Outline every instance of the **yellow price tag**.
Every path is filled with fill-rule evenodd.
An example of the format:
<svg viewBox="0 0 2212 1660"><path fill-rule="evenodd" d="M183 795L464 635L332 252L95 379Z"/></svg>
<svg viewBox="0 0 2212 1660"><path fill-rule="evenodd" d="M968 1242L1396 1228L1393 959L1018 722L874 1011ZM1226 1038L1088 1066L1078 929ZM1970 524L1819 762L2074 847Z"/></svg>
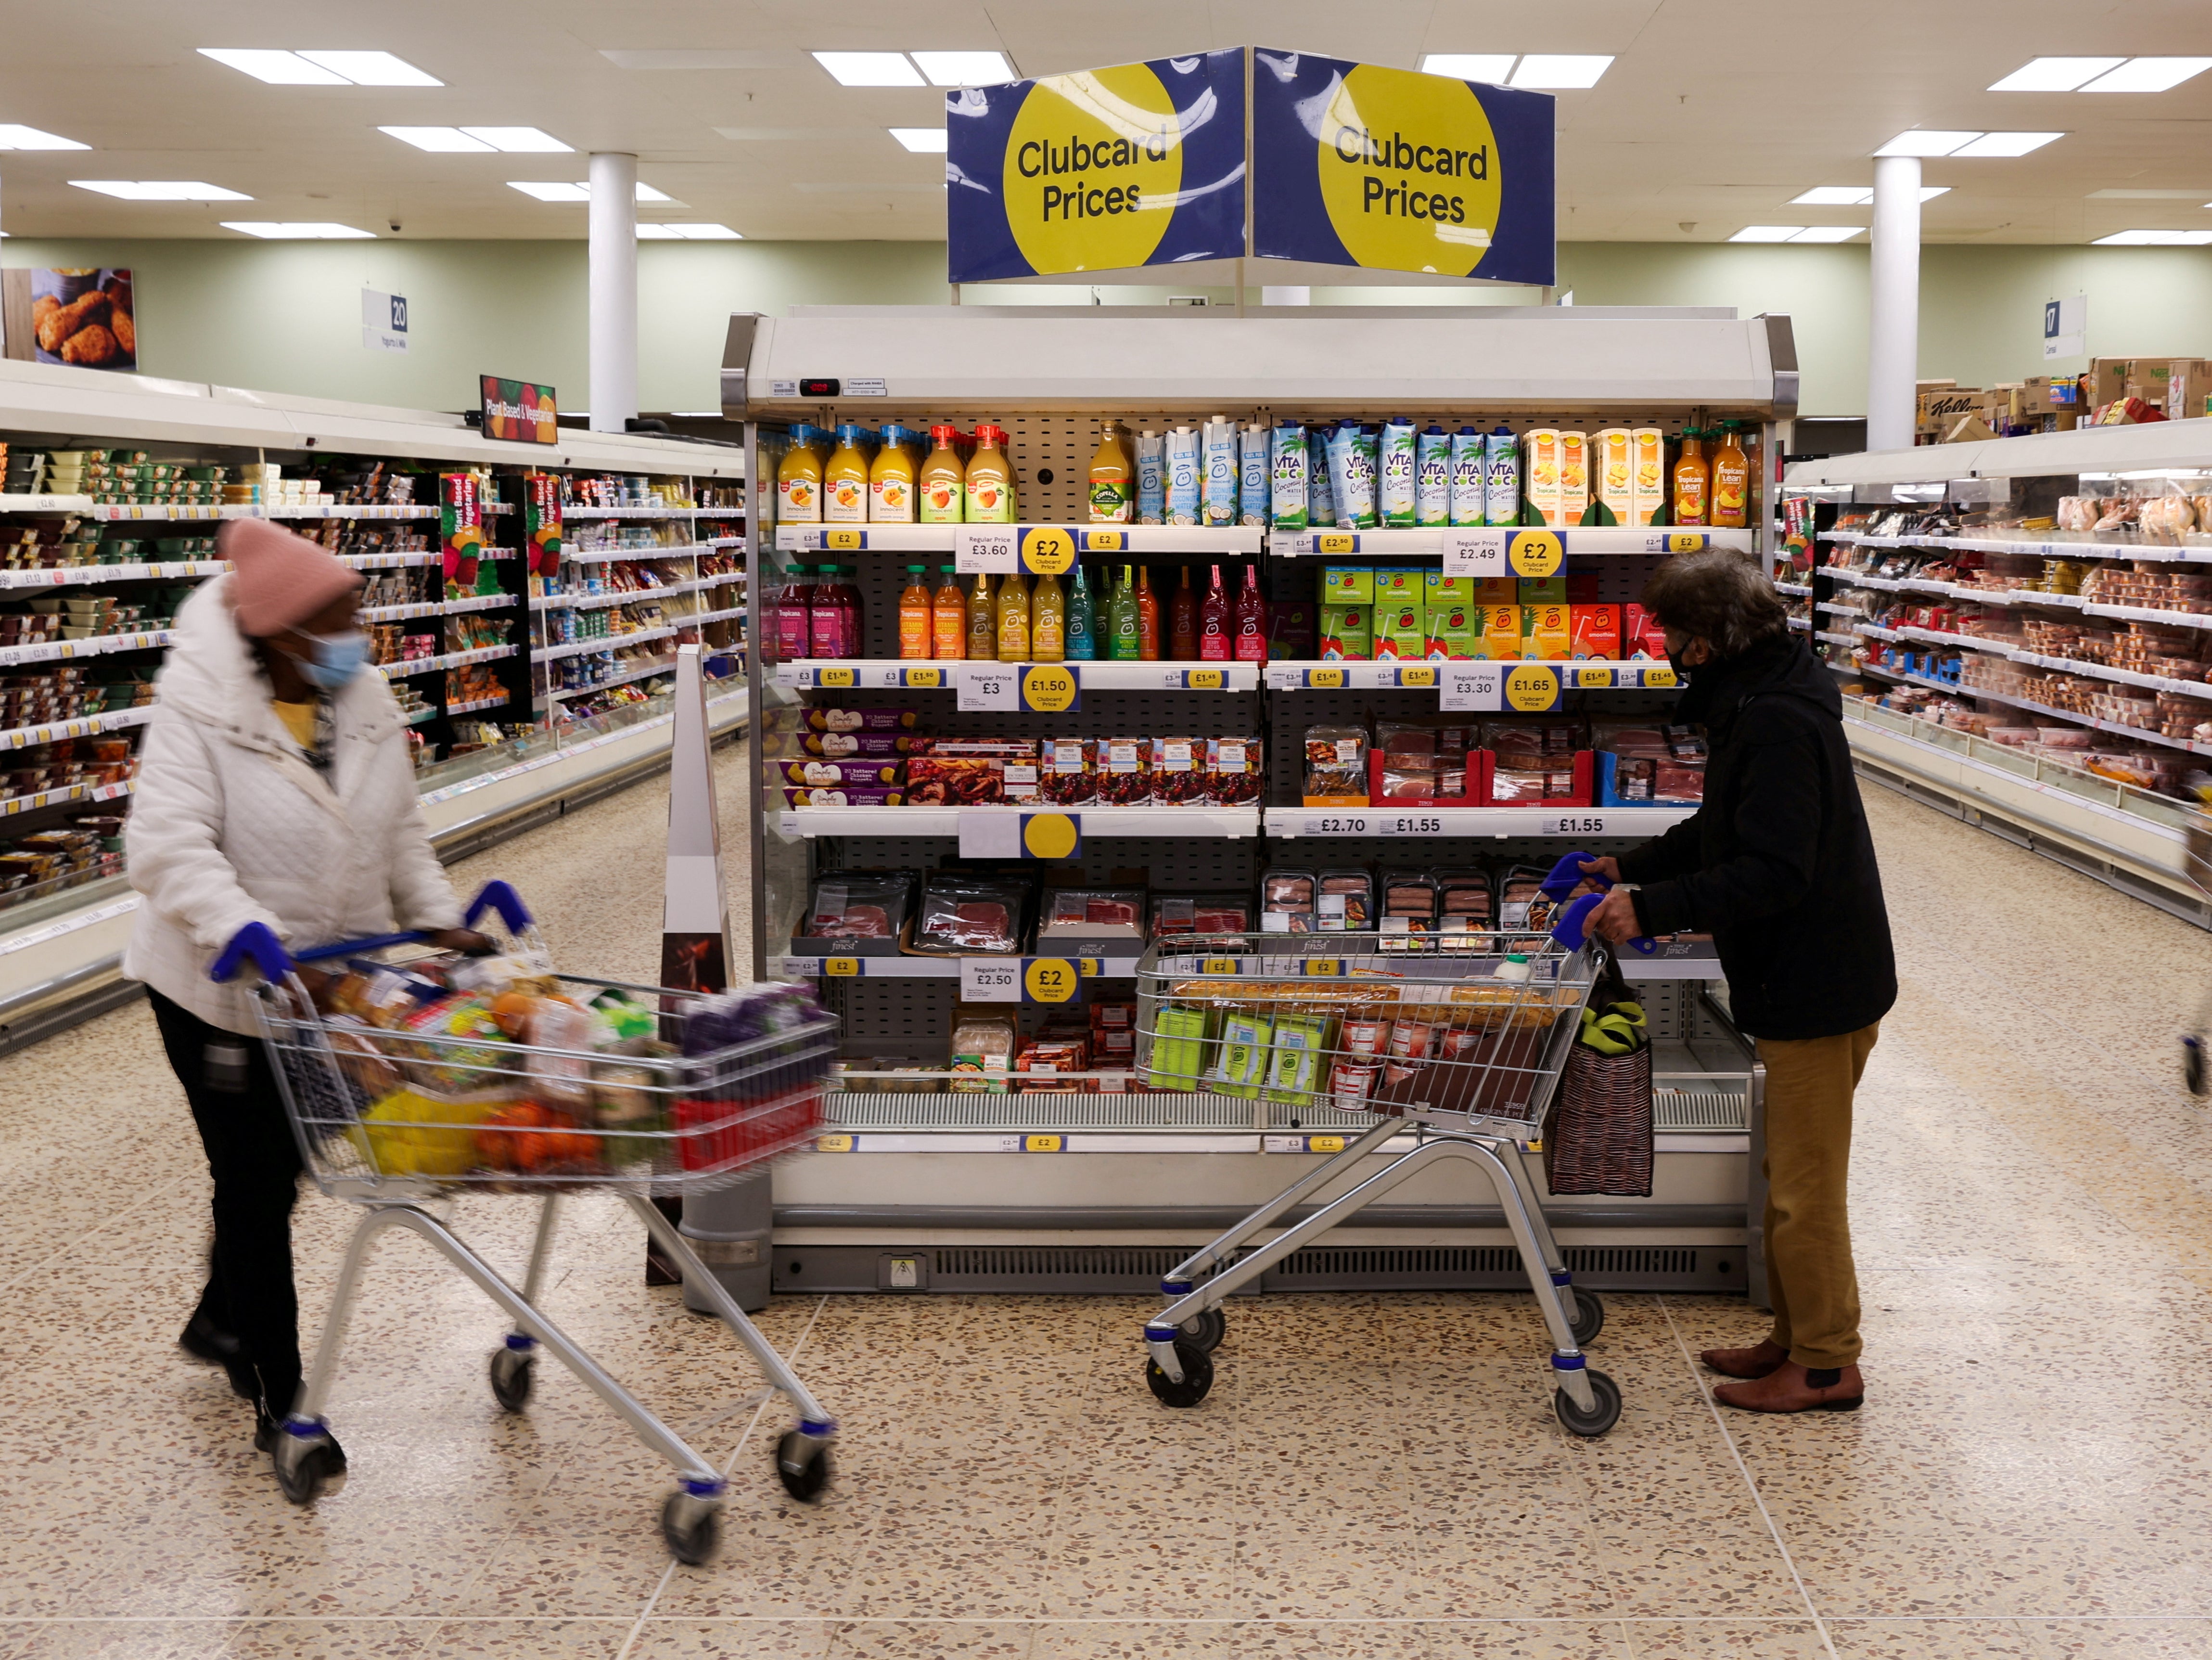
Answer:
<svg viewBox="0 0 2212 1660"><path fill-rule="evenodd" d="M1679 684L1677 676L1671 665L1645 668L1642 674L1643 686L1647 689L1661 689L1675 687Z"/></svg>
<svg viewBox="0 0 2212 1660"><path fill-rule="evenodd" d="M1612 687L1615 684L1614 671L1610 668L1578 667L1574 671L1577 687L1605 689Z"/></svg>
<svg viewBox="0 0 2212 1660"><path fill-rule="evenodd" d="M827 1152L849 1152L854 1150L854 1137L850 1134L826 1134L817 1137L816 1146L817 1151Z"/></svg>
<svg viewBox="0 0 2212 1660"><path fill-rule="evenodd" d="M1126 532L1115 530L1091 530L1085 534L1089 550L1096 552L1116 552L1124 550L1126 546Z"/></svg>
<svg viewBox="0 0 2212 1660"><path fill-rule="evenodd" d="M823 959L822 972L825 977L861 977L862 970L860 959L853 957L834 957Z"/></svg>
<svg viewBox="0 0 2212 1660"><path fill-rule="evenodd" d="M1185 672L1185 685L1191 690L1220 690L1224 686L1224 672L1218 669L1194 669Z"/></svg>
<svg viewBox="0 0 2212 1660"><path fill-rule="evenodd" d="M1069 814L1059 812L1042 812L1025 816L1022 829L1024 848L1031 859L1058 860L1072 857L1079 844L1079 822Z"/></svg>
<svg viewBox="0 0 2212 1660"><path fill-rule="evenodd" d="M1550 531L1520 531L1510 533L1508 542L1508 565L1517 576L1544 577L1555 574L1561 567L1565 555L1560 536Z"/></svg>
<svg viewBox="0 0 2212 1660"><path fill-rule="evenodd" d="M830 528L823 530L822 545L824 550L858 550L866 547L866 532L862 530L845 528Z"/></svg>
<svg viewBox="0 0 2212 1660"><path fill-rule="evenodd" d="M1033 1134L1024 1136L1023 1150L1030 1152L1057 1152L1063 1150L1064 1139L1061 1135Z"/></svg>
<svg viewBox="0 0 2212 1660"><path fill-rule="evenodd" d="M1235 974L1241 971L1241 959L1231 958L1212 958L1201 960L1200 972L1208 975L1222 975Z"/></svg>
<svg viewBox="0 0 2212 1660"><path fill-rule="evenodd" d="M1073 532L1056 526L1030 528L1022 533L1020 550L1022 566L1032 575L1057 576L1066 574L1074 565L1076 551Z"/></svg>
<svg viewBox="0 0 2212 1660"><path fill-rule="evenodd" d="M1668 550L1671 552L1690 552L1702 550L1708 544L1709 538L1704 532L1674 532L1667 537Z"/></svg>
<svg viewBox="0 0 2212 1660"><path fill-rule="evenodd" d="M1030 710L1045 713L1064 713L1075 706L1079 690L1076 672L1062 665L1035 664L1025 666L1021 686L1022 704Z"/></svg>
<svg viewBox="0 0 2212 1660"><path fill-rule="evenodd" d="M1358 551L1358 538L1356 535L1346 533L1323 533L1315 537L1315 549L1317 553L1324 555L1347 554Z"/></svg>
<svg viewBox="0 0 2212 1660"><path fill-rule="evenodd" d="M941 689L945 684L944 671L937 668L908 668L903 672L904 684L910 689Z"/></svg>
<svg viewBox="0 0 2212 1660"><path fill-rule="evenodd" d="M851 688L856 684L855 672L852 667L823 667L817 672L817 684L821 687Z"/></svg>
<svg viewBox="0 0 2212 1660"><path fill-rule="evenodd" d="M1307 670L1306 681L1308 687L1315 689L1342 689L1346 684L1346 672L1339 667Z"/></svg>
<svg viewBox="0 0 2212 1660"><path fill-rule="evenodd" d="M1341 964L1340 959L1309 959L1304 965L1305 975L1311 977L1334 977L1340 974Z"/></svg>
<svg viewBox="0 0 2212 1660"><path fill-rule="evenodd" d="M1334 1153L1342 1152L1346 1145L1346 1139L1340 1135L1314 1135L1308 1138L1308 1151L1321 1153Z"/></svg>
<svg viewBox="0 0 2212 1660"><path fill-rule="evenodd" d="M1433 688L1437 684L1437 671L1432 666L1407 666L1398 670L1399 684L1401 688Z"/></svg>
<svg viewBox="0 0 2212 1660"><path fill-rule="evenodd" d="M1024 964L1024 989L1030 1000L1042 1003L1065 1003L1075 997L1079 976L1076 964L1067 958L1036 958Z"/></svg>
<svg viewBox="0 0 2212 1660"><path fill-rule="evenodd" d="M1560 686L1553 670L1543 665L1522 665L1509 672L1503 691L1506 705L1519 713L1531 713L1549 709L1557 701Z"/></svg>

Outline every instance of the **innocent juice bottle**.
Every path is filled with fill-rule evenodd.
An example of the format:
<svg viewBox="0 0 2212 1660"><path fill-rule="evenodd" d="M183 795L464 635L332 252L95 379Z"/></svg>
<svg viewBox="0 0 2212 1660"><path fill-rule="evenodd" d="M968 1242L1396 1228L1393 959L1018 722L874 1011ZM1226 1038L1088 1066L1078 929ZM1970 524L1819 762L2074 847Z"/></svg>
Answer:
<svg viewBox="0 0 2212 1660"><path fill-rule="evenodd" d="M1107 421L1089 467L1089 517L1092 523L1127 523L1133 518L1134 487L1129 459L1114 421Z"/></svg>
<svg viewBox="0 0 2212 1660"><path fill-rule="evenodd" d="M1018 571L1006 575L997 596L997 658L1001 662L1016 663L1031 659L1031 602L1030 592Z"/></svg>
<svg viewBox="0 0 2212 1660"><path fill-rule="evenodd" d="M1139 611L1132 578L1132 568L1127 565L1121 568L1121 578L1111 596L1108 607L1109 656L1115 660L1139 660L1142 656L1142 633Z"/></svg>
<svg viewBox="0 0 2212 1660"><path fill-rule="evenodd" d="M1701 452L1701 430L1686 427L1681 435L1681 452L1674 469L1673 523L1686 526L1703 525L1707 523L1710 468Z"/></svg>
<svg viewBox="0 0 2212 1660"><path fill-rule="evenodd" d="M903 429L886 428L884 442L870 465L868 516L870 522L899 524L915 522L916 468Z"/></svg>
<svg viewBox="0 0 2212 1660"><path fill-rule="evenodd" d="M986 662L998 660L997 640L998 636L996 605L987 575L976 575L973 589L968 597L968 623L965 656L969 660Z"/></svg>
<svg viewBox="0 0 2212 1660"><path fill-rule="evenodd" d="M1003 429L985 423L976 429L976 450L966 466L964 495L965 519L969 523L1012 523L1017 518L1012 470L1002 448L1006 438Z"/></svg>
<svg viewBox="0 0 2212 1660"><path fill-rule="evenodd" d="M823 516L823 464L811 444L811 429L794 429L791 444L779 465L777 480L779 523L819 523Z"/></svg>
<svg viewBox="0 0 2212 1660"><path fill-rule="evenodd" d="M1200 656L1200 601L1192 583L1191 568L1188 565L1182 566L1179 584L1170 602L1168 639L1170 657L1176 660L1197 660Z"/></svg>
<svg viewBox="0 0 2212 1660"><path fill-rule="evenodd" d="M1040 577L1030 596L1030 659L1038 662L1060 662L1066 657L1066 608L1064 591L1057 576L1046 575Z"/></svg>
<svg viewBox="0 0 2212 1660"><path fill-rule="evenodd" d="M931 657L933 623L932 592L926 581L927 567L918 564L906 567L909 581L898 598L898 624L899 657L902 660L927 660Z"/></svg>
<svg viewBox="0 0 2212 1660"><path fill-rule="evenodd" d="M939 566L940 583L932 599L932 654L939 660L960 660L964 655L967 628L966 598L957 581L954 565Z"/></svg>
<svg viewBox="0 0 2212 1660"><path fill-rule="evenodd" d="M1208 589L1199 606L1198 657L1201 661L1224 662L1231 660L1233 620L1229 598L1224 587L1220 565L1212 565Z"/></svg>
<svg viewBox="0 0 2212 1660"><path fill-rule="evenodd" d="M1714 526L1742 527L1747 521L1749 459L1742 447L1737 422L1723 422L1721 445L1711 461L1711 522Z"/></svg>
<svg viewBox="0 0 2212 1660"><path fill-rule="evenodd" d="M830 523L866 523L868 516L869 462L860 446L862 429L857 423L846 423L838 428L837 444L823 470L823 521Z"/></svg>
<svg viewBox="0 0 2212 1660"><path fill-rule="evenodd" d="M1094 599L1083 567L1079 562L1074 567L1067 595L1066 635L1066 657L1071 660L1090 661L1097 657L1097 623Z"/></svg>
<svg viewBox="0 0 2212 1660"><path fill-rule="evenodd" d="M919 520L924 523L961 523L963 514L964 466L955 447L958 429L948 423L931 427L932 447L920 471L917 492Z"/></svg>
<svg viewBox="0 0 2212 1660"><path fill-rule="evenodd" d="M1149 581L1149 567L1139 567L1135 593L1139 629L1139 660L1158 660L1162 654L1162 618L1159 601Z"/></svg>
<svg viewBox="0 0 2212 1660"><path fill-rule="evenodd" d="M1245 566L1242 585L1232 606L1233 639L1232 655L1237 661L1261 662L1267 660L1267 605L1260 589L1257 560Z"/></svg>

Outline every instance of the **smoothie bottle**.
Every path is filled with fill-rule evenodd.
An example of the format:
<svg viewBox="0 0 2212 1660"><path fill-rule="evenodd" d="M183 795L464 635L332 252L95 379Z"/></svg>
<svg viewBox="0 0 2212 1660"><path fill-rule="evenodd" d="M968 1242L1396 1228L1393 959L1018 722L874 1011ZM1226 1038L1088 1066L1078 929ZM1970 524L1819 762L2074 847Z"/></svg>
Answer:
<svg viewBox="0 0 2212 1660"><path fill-rule="evenodd" d="M966 598L957 580L956 567L949 564L939 566L940 581L932 600L932 633L933 655L939 660L958 660L964 657L967 625Z"/></svg>
<svg viewBox="0 0 2212 1660"><path fill-rule="evenodd" d="M926 579L927 566L917 564L906 567L908 581L898 598L898 628L899 657L904 660L930 659L933 633L933 599Z"/></svg>
<svg viewBox="0 0 2212 1660"><path fill-rule="evenodd" d="M1058 662L1066 660L1066 613L1065 593L1058 577L1049 575L1041 575L1030 597L1030 658L1037 662Z"/></svg>
<svg viewBox="0 0 2212 1660"><path fill-rule="evenodd" d="M1182 566L1179 584L1170 601L1168 635L1170 654L1174 660L1196 660L1200 655L1200 603L1192 582L1190 566Z"/></svg>
<svg viewBox="0 0 2212 1660"><path fill-rule="evenodd" d="M1139 634L1139 660L1158 660L1162 654L1162 618L1159 601L1149 581L1149 567L1139 567L1134 597L1138 613Z"/></svg>
<svg viewBox="0 0 2212 1660"><path fill-rule="evenodd" d="M1031 654L1031 597L1020 573L1013 572L1006 574L996 598L997 660L1012 663L1029 660Z"/></svg>
<svg viewBox="0 0 2212 1660"><path fill-rule="evenodd" d="M1233 637L1232 655L1236 661L1264 663L1267 659L1267 605L1259 587L1259 570L1257 561L1244 565L1243 582L1232 606Z"/></svg>
<svg viewBox="0 0 2212 1660"><path fill-rule="evenodd" d="M1069 660L1090 661L1097 656L1097 625L1093 593L1082 565L1079 562L1073 571L1066 601L1066 655Z"/></svg>
<svg viewBox="0 0 2212 1660"><path fill-rule="evenodd" d="M963 514L964 466L955 447L958 429L948 423L931 427L932 448L921 470L917 490L919 520L924 523L961 523Z"/></svg>
<svg viewBox="0 0 2212 1660"><path fill-rule="evenodd" d="M1230 601L1224 587L1220 565L1215 564L1211 567L1208 591L1199 606L1197 656L1201 661L1224 662L1231 660L1233 622Z"/></svg>
<svg viewBox="0 0 2212 1660"><path fill-rule="evenodd" d="M1108 644L1112 660L1139 661L1142 654L1140 619L1130 566L1121 567L1121 577L1111 596L1108 609Z"/></svg>
<svg viewBox="0 0 2212 1660"><path fill-rule="evenodd" d="M997 623L996 606L988 575L978 574L968 599L968 626L965 654L969 660L985 662L997 660Z"/></svg>

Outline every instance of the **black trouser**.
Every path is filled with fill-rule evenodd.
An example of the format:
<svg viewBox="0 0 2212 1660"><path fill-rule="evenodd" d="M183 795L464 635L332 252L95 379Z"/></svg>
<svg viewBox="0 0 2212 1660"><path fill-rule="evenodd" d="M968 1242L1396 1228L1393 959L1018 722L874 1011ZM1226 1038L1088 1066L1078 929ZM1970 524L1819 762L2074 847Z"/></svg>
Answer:
<svg viewBox="0 0 2212 1660"><path fill-rule="evenodd" d="M188 1098L213 1178L214 1241L209 1279L197 1311L235 1337L266 1410L279 1417L291 1410L301 1380L289 1225L302 1162L264 1046L258 1040L213 1026L149 987L148 995L169 1062Z"/></svg>

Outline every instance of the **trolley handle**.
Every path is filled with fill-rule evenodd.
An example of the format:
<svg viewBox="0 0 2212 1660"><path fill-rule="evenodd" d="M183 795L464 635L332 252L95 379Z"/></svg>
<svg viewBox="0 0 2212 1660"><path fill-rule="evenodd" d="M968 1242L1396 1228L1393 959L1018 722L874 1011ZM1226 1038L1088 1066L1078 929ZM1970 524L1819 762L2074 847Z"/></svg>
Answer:
<svg viewBox="0 0 2212 1660"><path fill-rule="evenodd" d="M268 984L280 984L299 966L397 946L423 943L434 937L428 931L414 930L337 942L290 952L268 925L257 921L246 924L228 943L210 970L210 979L228 983L249 960ZM511 935L519 935L532 926L532 919L514 887L503 880L488 883L465 911L464 925L472 927L487 909L496 911Z"/></svg>
<svg viewBox="0 0 2212 1660"><path fill-rule="evenodd" d="M1570 951L1579 950L1586 939L1586 919L1613 884L1597 871L1582 869L1583 863L1595 861L1595 854L1575 850L1562 856L1540 885L1540 891L1555 901L1561 900L1585 880L1599 887L1600 893L1583 896L1567 906L1553 928L1552 937ZM1640 954L1649 956L1656 951L1656 940L1640 935L1630 940L1629 945Z"/></svg>

